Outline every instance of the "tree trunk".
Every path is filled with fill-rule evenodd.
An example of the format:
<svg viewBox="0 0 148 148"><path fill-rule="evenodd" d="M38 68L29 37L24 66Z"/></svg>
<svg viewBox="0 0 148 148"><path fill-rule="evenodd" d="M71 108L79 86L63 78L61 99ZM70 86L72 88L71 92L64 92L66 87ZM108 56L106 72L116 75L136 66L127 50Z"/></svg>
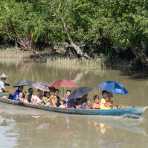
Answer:
<svg viewBox="0 0 148 148"><path fill-rule="evenodd" d="M67 25L66 24L63 18L62 17L60 18L63 24L64 30L66 34L71 47L73 47L77 54L82 57L83 55L84 57L84 54L80 47L74 43L68 31Z"/></svg>

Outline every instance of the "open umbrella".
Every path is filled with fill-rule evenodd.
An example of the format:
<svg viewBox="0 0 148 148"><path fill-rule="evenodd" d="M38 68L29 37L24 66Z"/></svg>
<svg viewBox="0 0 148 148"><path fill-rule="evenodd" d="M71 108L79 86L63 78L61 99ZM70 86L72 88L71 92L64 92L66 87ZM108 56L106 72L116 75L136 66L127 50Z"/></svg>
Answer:
<svg viewBox="0 0 148 148"><path fill-rule="evenodd" d="M32 87L36 89L40 89L38 90L49 92L49 89L47 85L45 84L47 83L41 82L36 82L32 84Z"/></svg>
<svg viewBox="0 0 148 148"><path fill-rule="evenodd" d="M124 95L128 94L128 92L126 88L125 88L123 84L115 81L105 81L99 84L98 85L97 87L101 89L103 91L104 90L110 92L114 94L120 94Z"/></svg>
<svg viewBox="0 0 148 148"><path fill-rule="evenodd" d="M31 86L33 82L30 80L21 80L17 81L13 86L15 87L24 86Z"/></svg>
<svg viewBox="0 0 148 148"><path fill-rule="evenodd" d="M49 86L49 83L47 82L36 82L39 83L42 85L43 85L47 87Z"/></svg>
<svg viewBox="0 0 148 148"><path fill-rule="evenodd" d="M85 87L80 87L76 89L75 89L68 98L68 100L80 98L89 93L92 89L93 88Z"/></svg>
<svg viewBox="0 0 148 148"><path fill-rule="evenodd" d="M79 86L72 80L58 80L49 85L49 87L62 88L75 88Z"/></svg>

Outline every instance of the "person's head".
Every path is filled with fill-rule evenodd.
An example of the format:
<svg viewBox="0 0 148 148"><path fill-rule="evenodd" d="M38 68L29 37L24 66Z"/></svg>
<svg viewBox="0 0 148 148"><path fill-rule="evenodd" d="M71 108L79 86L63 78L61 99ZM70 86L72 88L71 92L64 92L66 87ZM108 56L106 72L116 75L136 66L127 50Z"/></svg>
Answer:
<svg viewBox="0 0 148 148"><path fill-rule="evenodd" d="M2 73L0 76L1 81L5 82L7 78L8 77L4 74L6 73Z"/></svg>
<svg viewBox="0 0 148 148"><path fill-rule="evenodd" d="M28 91L29 94L33 94L33 88L29 88Z"/></svg>
<svg viewBox="0 0 148 148"><path fill-rule="evenodd" d="M109 98L108 97L109 92L108 92L104 90L102 92L102 97L105 99Z"/></svg>
<svg viewBox="0 0 148 148"><path fill-rule="evenodd" d="M45 90L44 95L44 97L49 97L50 93L51 92L46 92Z"/></svg>
<svg viewBox="0 0 148 148"><path fill-rule="evenodd" d="M20 92L23 92L23 88L25 88L23 86L19 86L18 89Z"/></svg>
<svg viewBox="0 0 148 148"><path fill-rule="evenodd" d="M66 90L66 96L70 96L71 92L71 90Z"/></svg>
<svg viewBox="0 0 148 148"><path fill-rule="evenodd" d="M88 94L85 95L81 97L81 101L79 102L84 103L88 101Z"/></svg>
<svg viewBox="0 0 148 148"><path fill-rule="evenodd" d="M83 98L88 98L88 94L86 94L81 97Z"/></svg>
<svg viewBox="0 0 148 148"><path fill-rule="evenodd" d="M99 103L99 95L94 95L93 99L95 103Z"/></svg>
<svg viewBox="0 0 148 148"><path fill-rule="evenodd" d="M42 90L38 89L37 90L37 94L39 97L43 97L44 93Z"/></svg>
<svg viewBox="0 0 148 148"><path fill-rule="evenodd" d="M28 102L31 102L31 100L33 93L33 88L28 88L28 93L27 98Z"/></svg>
<svg viewBox="0 0 148 148"><path fill-rule="evenodd" d="M58 96L60 92L59 89L55 89L54 93L57 97Z"/></svg>
<svg viewBox="0 0 148 148"><path fill-rule="evenodd" d="M51 92L50 90L50 95L54 95L55 93L56 92L52 90Z"/></svg>

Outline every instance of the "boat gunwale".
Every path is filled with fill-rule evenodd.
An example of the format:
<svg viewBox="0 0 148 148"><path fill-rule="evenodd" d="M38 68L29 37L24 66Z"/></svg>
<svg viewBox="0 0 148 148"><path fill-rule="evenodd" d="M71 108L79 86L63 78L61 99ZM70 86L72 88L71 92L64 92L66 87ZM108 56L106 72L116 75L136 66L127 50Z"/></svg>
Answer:
<svg viewBox="0 0 148 148"><path fill-rule="evenodd" d="M39 105L23 103L18 101L13 101L7 98L4 98L0 97L0 102L6 103L9 104L21 106L31 108L39 109L47 111L57 112L62 113L73 114L90 115L98 115L102 116L100 115L109 116L120 116L126 113L129 114L127 113L132 114L134 114L134 111L135 109L135 115L137 115L141 116L144 112L147 108L148 110L148 106L142 107L130 106L122 108L115 108L107 110L100 109L102 110L96 109L82 109L66 108L55 107L51 107L44 105ZM139 112L140 113L136 113L138 110ZM123 111L124 113L122 113Z"/></svg>

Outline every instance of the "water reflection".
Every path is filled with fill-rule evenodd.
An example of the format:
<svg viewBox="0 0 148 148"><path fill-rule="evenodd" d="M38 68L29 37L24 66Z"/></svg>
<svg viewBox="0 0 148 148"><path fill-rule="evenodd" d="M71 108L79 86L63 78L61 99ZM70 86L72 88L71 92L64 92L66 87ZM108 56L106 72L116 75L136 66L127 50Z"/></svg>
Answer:
<svg viewBox="0 0 148 148"><path fill-rule="evenodd" d="M133 126L135 124L135 120L113 119L115 118L104 118L84 116L84 117L80 116L66 115L49 113L48 115L45 113L39 115L39 113L37 118L31 114L26 115L26 112L24 115L20 114L11 115L11 120L15 122L15 126L13 126L13 130L9 131L12 135L18 135L17 138L16 147L20 147L25 148L27 143L29 148L40 147L44 146L45 147L53 146L54 147L68 147L66 148L73 147L84 147L82 146L89 147L99 145L103 146L108 145L105 147L110 147L108 144L112 142L112 146L115 146L119 141L124 144L130 140L133 141L135 138L138 139L138 137L144 136L145 141L148 137L144 132L143 134L143 128L137 125ZM2 116L7 122L10 118L10 114L3 114ZM126 134L127 138L124 142L122 139ZM135 129L137 129L142 132L136 132ZM124 126L128 124L129 129ZM124 122L123 126L120 124ZM148 144L148 141L145 143ZM117 127L114 125L118 125Z"/></svg>
<svg viewBox="0 0 148 148"><path fill-rule="evenodd" d="M12 147L16 146L17 140L17 136L18 136L14 131L13 133L14 126L15 128L15 123L12 119L8 119L4 118L1 116L0 117L0 146L1 148L5 148L9 146L9 148L14 148Z"/></svg>

